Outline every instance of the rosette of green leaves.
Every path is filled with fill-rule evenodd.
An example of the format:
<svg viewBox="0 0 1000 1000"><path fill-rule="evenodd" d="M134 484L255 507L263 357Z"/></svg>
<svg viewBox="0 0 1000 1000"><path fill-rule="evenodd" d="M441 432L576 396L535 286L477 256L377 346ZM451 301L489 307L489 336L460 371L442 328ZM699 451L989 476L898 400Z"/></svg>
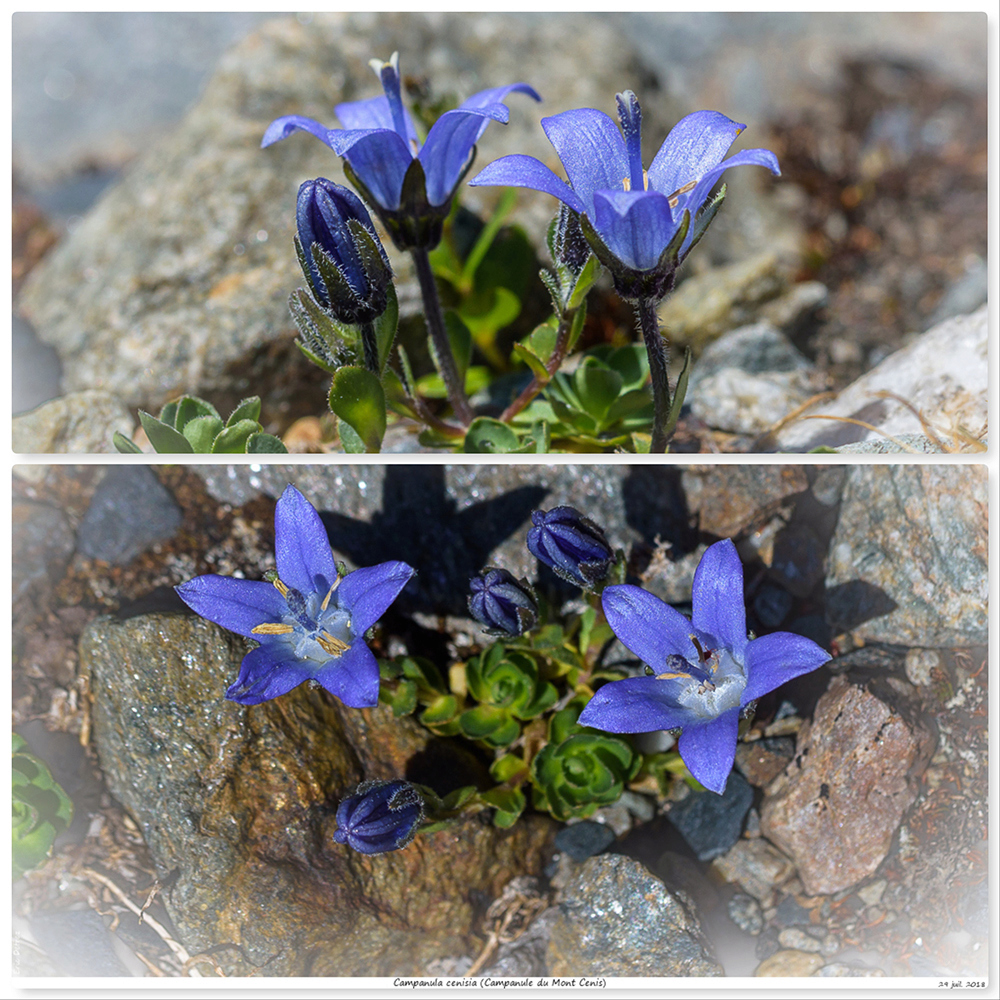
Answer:
<svg viewBox="0 0 1000 1000"><path fill-rule="evenodd" d="M406 657L379 661L381 683L379 700L391 706L395 717L413 714L421 704L425 708L419 717L420 723L438 735L447 736L454 735L460 731L458 720L460 704L457 697L449 688L436 665L425 657Z"/></svg>
<svg viewBox="0 0 1000 1000"><path fill-rule="evenodd" d="M261 454L286 453L285 447L279 438L265 432L259 421L261 406L261 398L254 396L242 400L225 422L212 404L195 396L186 395L165 405L158 418L139 409L139 419L155 452L161 454ZM113 439L114 446L120 453L141 453L141 448L117 431Z"/></svg>
<svg viewBox="0 0 1000 1000"><path fill-rule="evenodd" d="M521 722L531 720L553 706L557 698L557 689L540 675L537 660L526 653L508 649L503 643L496 643L483 653L469 660L466 666L466 679L469 695L480 703L458 716L460 731L469 738L479 740L493 747L507 746L517 738L521 730Z"/></svg>
<svg viewBox="0 0 1000 1000"><path fill-rule="evenodd" d="M16 880L27 871L39 865L49 854L57 836L68 829L73 815L73 804L42 760L30 753L23 738L15 733L13 737L13 765L12 776L13 876Z"/></svg>
<svg viewBox="0 0 1000 1000"><path fill-rule="evenodd" d="M601 806L611 804L619 798L626 785L638 772L642 759L625 740L578 725L576 721L585 703L577 699L550 719L547 743L531 761L531 776L534 808L550 812L557 820L589 817Z"/></svg>

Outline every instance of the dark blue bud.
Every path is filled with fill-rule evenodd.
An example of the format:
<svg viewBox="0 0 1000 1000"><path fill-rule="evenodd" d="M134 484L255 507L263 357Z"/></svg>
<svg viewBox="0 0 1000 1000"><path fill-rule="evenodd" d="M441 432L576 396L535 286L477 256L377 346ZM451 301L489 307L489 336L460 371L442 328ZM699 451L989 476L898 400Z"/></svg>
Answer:
<svg viewBox="0 0 1000 1000"><path fill-rule="evenodd" d="M531 514L533 526L528 532L527 545L530 552L541 562L549 566L562 579L586 589L591 589L606 577L614 561L614 554L601 528L574 508L569 506L559 506L547 512L538 510Z"/></svg>
<svg viewBox="0 0 1000 1000"><path fill-rule="evenodd" d="M362 782L353 794L340 803L336 816L338 828L333 835L334 840L364 854L380 854L403 848L411 842L424 818L424 801L415 786L404 780Z"/></svg>
<svg viewBox="0 0 1000 1000"><path fill-rule="evenodd" d="M471 579L470 584L472 592L468 600L468 607L473 618L485 627L489 634L504 634L515 637L531 630L536 625L538 610L534 595L525 582L516 580L507 570L496 568L487 568L479 575Z"/></svg>
<svg viewBox="0 0 1000 1000"><path fill-rule="evenodd" d="M297 202L297 249L302 269L317 301L342 322L352 324L372 322L386 310L387 289L392 277L389 261L363 203L350 189L322 178L302 183Z"/></svg>

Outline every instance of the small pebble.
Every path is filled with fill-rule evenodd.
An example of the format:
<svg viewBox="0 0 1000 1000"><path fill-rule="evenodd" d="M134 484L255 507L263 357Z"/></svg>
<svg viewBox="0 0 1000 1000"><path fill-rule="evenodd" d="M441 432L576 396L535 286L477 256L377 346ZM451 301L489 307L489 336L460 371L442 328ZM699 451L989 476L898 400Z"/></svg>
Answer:
<svg viewBox="0 0 1000 1000"><path fill-rule="evenodd" d="M932 680L932 672L941 666L941 658L936 650L928 649L913 648L907 651L905 658L905 670L907 678L916 686L929 686Z"/></svg>
<svg viewBox="0 0 1000 1000"><path fill-rule="evenodd" d="M876 906L880 901L887 886L887 881L884 879L879 879L865 886L854 890L855 894L859 897L866 906Z"/></svg>
<svg viewBox="0 0 1000 1000"><path fill-rule="evenodd" d="M823 966L823 959L817 954L791 949L785 949L777 952L760 963L754 975L758 977L799 977L810 976Z"/></svg>
<svg viewBox="0 0 1000 1000"><path fill-rule="evenodd" d="M764 926L764 919L759 902L750 895L743 893L737 893L728 901L727 908L728 914L734 923L744 932L755 936L760 934Z"/></svg>
<svg viewBox="0 0 1000 1000"><path fill-rule="evenodd" d="M606 850L616 840L614 831L609 827L602 824L584 820L565 827L556 835L555 844L557 850L565 852L575 861L581 862Z"/></svg>
<svg viewBox="0 0 1000 1000"><path fill-rule="evenodd" d="M813 953L818 953L822 951L822 943L798 927L781 929L778 936L779 943L784 948Z"/></svg>

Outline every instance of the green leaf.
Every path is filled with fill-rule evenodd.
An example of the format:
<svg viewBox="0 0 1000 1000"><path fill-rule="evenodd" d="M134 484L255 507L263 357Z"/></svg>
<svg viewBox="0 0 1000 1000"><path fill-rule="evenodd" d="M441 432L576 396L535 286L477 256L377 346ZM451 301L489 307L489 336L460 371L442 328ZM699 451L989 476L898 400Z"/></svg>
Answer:
<svg viewBox="0 0 1000 1000"><path fill-rule="evenodd" d="M178 401L174 426L176 430L183 432L188 422L202 416L210 416L218 419L221 427L223 423L221 416L212 404L197 397L186 395Z"/></svg>
<svg viewBox="0 0 1000 1000"><path fill-rule="evenodd" d="M454 811L460 809L470 801L476 794L477 790L475 786L468 785L455 789L447 794L442 800L442 807L444 811Z"/></svg>
<svg viewBox="0 0 1000 1000"><path fill-rule="evenodd" d="M514 206L517 196L516 189L506 188L498 201L495 211L481 231L474 245L465 260L459 282L461 291L467 292L472 289L476 272Z"/></svg>
<svg viewBox="0 0 1000 1000"><path fill-rule="evenodd" d="M420 720L423 725L430 727L444 725L454 720L458 714L458 703L455 696L449 694L440 696L431 702L420 716Z"/></svg>
<svg viewBox="0 0 1000 1000"><path fill-rule="evenodd" d="M193 449L189 441L180 433L143 410L139 410L138 414L146 435L157 454L186 454L193 453Z"/></svg>
<svg viewBox="0 0 1000 1000"><path fill-rule="evenodd" d="M386 406L385 395L380 380L372 373L363 368L350 366L341 369L335 374L329 397L330 408L342 422L350 426L363 443L365 452L378 454L386 427Z"/></svg>
<svg viewBox="0 0 1000 1000"><path fill-rule="evenodd" d="M121 434L119 431L115 431L113 437L113 445L119 453L132 454L142 454L142 449L130 439Z"/></svg>
<svg viewBox="0 0 1000 1000"><path fill-rule="evenodd" d="M569 337L568 336L566 354L571 353L575 347L583 330L587 314L586 304L584 302L573 314L572 324Z"/></svg>
<svg viewBox="0 0 1000 1000"><path fill-rule="evenodd" d="M162 422L177 430L176 421L179 400L174 400L165 404L161 410L159 418Z"/></svg>
<svg viewBox="0 0 1000 1000"><path fill-rule="evenodd" d="M596 609L589 607L580 615L580 630L578 638L578 646L581 656L585 656L589 648L592 634L596 620Z"/></svg>
<svg viewBox="0 0 1000 1000"><path fill-rule="evenodd" d="M380 373L385 373L386 368L397 332L399 313L398 301L394 285L391 281L387 287L387 304L386 309L373 323L375 332Z"/></svg>
<svg viewBox="0 0 1000 1000"><path fill-rule="evenodd" d="M528 769L523 759L516 754L508 753L496 759L490 767L490 775L499 783L503 784L518 778L528 778Z"/></svg>
<svg viewBox="0 0 1000 1000"><path fill-rule="evenodd" d="M411 714L417 708L417 686L414 681L404 679L399 684L395 693L390 700L393 713L396 718Z"/></svg>
<svg viewBox="0 0 1000 1000"><path fill-rule="evenodd" d="M27 871L38 866L49 854L57 836L69 828L73 814L73 803L51 773L45 762L31 753L22 737L15 733L12 736L12 802L13 876L16 880Z"/></svg>
<svg viewBox="0 0 1000 1000"><path fill-rule="evenodd" d="M253 396L243 399L233 411L226 423L227 426L231 426L237 423L241 420L247 419L255 422L259 422L261 407L261 400L259 396Z"/></svg>
<svg viewBox="0 0 1000 1000"><path fill-rule="evenodd" d="M493 823L500 828L507 828L513 825L526 806L526 799L521 789L494 788L480 794L480 799L493 807L497 810Z"/></svg>
<svg viewBox="0 0 1000 1000"><path fill-rule="evenodd" d="M583 410L602 424L609 409L621 393L623 382L622 376L601 364L596 358L587 358L577 369L573 376L574 385Z"/></svg>
<svg viewBox="0 0 1000 1000"><path fill-rule="evenodd" d="M595 281L600 265L595 255L592 253L585 264L577 279L567 305L567 309L575 309L580 306Z"/></svg>
<svg viewBox="0 0 1000 1000"><path fill-rule="evenodd" d="M250 436L260 433L260 424L254 420L244 419L223 429L218 435L211 449L213 454L245 454Z"/></svg>
<svg viewBox="0 0 1000 1000"><path fill-rule="evenodd" d="M520 725L504 710L494 706L480 705L460 714L459 721L461 731L470 738L480 740L494 747L508 746L520 735Z"/></svg>
<svg viewBox="0 0 1000 1000"><path fill-rule="evenodd" d="M477 345L484 350L491 344L496 333L514 321L520 313L521 301L515 293L501 285L493 289L492 301L486 310L478 313L470 312L465 303L460 311L460 316L470 331Z"/></svg>
<svg viewBox="0 0 1000 1000"><path fill-rule="evenodd" d="M682 370L679 376L669 411L664 431L668 438L674 432L685 399L692 362L692 353L690 348L686 348Z"/></svg>
<svg viewBox="0 0 1000 1000"><path fill-rule="evenodd" d="M364 454L366 450L364 442L354 429L344 421L338 419L338 429L340 440L345 452L349 454Z"/></svg>
<svg viewBox="0 0 1000 1000"><path fill-rule="evenodd" d="M459 314L454 310L447 310L444 314L445 327L453 355L460 375L464 377L468 370L470 364L472 351L472 336L469 329Z"/></svg>
<svg viewBox="0 0 1000 1000"><path fill-rule="evenodd" d="M263 432L259 432L250 435L246 442L246 454L287 454L287 449L281 440L276 436Z"/></svg>
<svg viewBox="0 0 1000 1000"><path fill-rule="evenodd" d="M463 449L465 453L488 454L502 454L514 452L520 444L517 434L506 424L489 417L478 417L471 424L466 435Z"/></svg>
<svg viewBox="0 0 1000 1000"><path fill-rule="evenodd" d="M522 343L516 343L512 349L512 358L518 361L522 361L527 364L534 376L541 380L548 380L549 376L544 363L534 352L530 347Z"/></svg>
<svg viewBox="0 0 1000 1000"><path fill-rule="evenodd" d="M212 452L213 442L223 427L221 419L210 415L202 415L189 420L185 424L182 432L185 438L189 441L194 452L203 454Z"/></svg>
<svg viewBox="0 0 1000 1000"><path fill-rule="evenodd" d="M444 399L448 397L442 378L436 371L421 377L416 383L417 391L423 396L430 399ZM488 386L492 378L490 368L474 365L469 367L465 377L465 390L467 395L471 396Z"/></svg>

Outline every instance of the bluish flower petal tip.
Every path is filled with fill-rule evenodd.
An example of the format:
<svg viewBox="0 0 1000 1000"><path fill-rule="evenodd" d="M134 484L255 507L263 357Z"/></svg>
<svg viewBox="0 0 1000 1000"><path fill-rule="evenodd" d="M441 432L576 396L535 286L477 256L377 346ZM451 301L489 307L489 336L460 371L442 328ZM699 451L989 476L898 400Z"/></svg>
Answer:
<svg viewBox="0 0 1000 1000"><path fill-rule="evenodd" d="M729 167L756 163L780 175L777 157L766 149L744 150L726 159L726 153L745 126L713 111L696 112L681 120L671 131L647 171L643 169L641 154L641 109L634 93L627 91L617 96L621 128L605 113L585 107L543 119L541 124L567 172L568 184L537 159L517 153L491 162L469 184L523 186L553 195L583 217L584 231L597 257L611 272L618 290L625 298L662 298L673 286L674 272L703 233L719 204L705 205L711 189Z"/></svg>
<svg viewBox="0 0 1000 1000"><path fill-rule="evenodd" d="M269 124L261 144L265 147L284 139L296 131L307 131L344 158L346 175L379 216L399 249L437 246L452 197L470 167L475 145L491 121L508 122L509 112L503 102L510 93L521 93L541 101L536 91L523 82L481 91L435 121L421 146L413 120L403 103L397 52L387 61L370 61L383 87L385 96L337 105L336 112L344 128L330 129L313 120L295 115L284 116Z"/></svg>
<svg viewBox="0 0 1000 1000"><path fill-rule="evenodd" d="M379 676L377 660L363 640L366 631L378 620L414 575L413 567L401 562L387 562L340 576L319 515L302 494L289 484L276 505L275 524L277 572L272 583L210 575L200 576L176 588L179 595L197 615L260 643L243 659L237 680L226 693L226 699L250 706L278 697L307 680L315 681L350 707L372 707L378 702Z"/></svg>
<svg viewBox="0 0 1000 1000"><path fill-rule="evenodd" d="M371 855L385 853L403 848L411 842L424 818L424 802L416 787L405 780L363 781L354 793L340 803L336 816L338 827L332 838L338 843L347 845L358 852Z"/></svg>
<svg viewBox="0 0 1000 1000"><path fill-rule="evenodd" d="M591 590L606 578L614 560L614 554L601 528L573 507L565 505L546 511L537 510L532 512L532 528L528 530L527 547L538 560L548 566L561 578L586 590Z"/></svg>
<svg viewBox="0 0 1000 1000"><path fill-rule="evenodd" d="M473 618L483 626L488 634L517 637L534 628L538 615L537 604L533 593L524 581L519 581L506 570L498 568L488 568L470 581L471 593L468 600L469 611Z"/></svg>
<svg viewBox="0 0 1000 1000"><path fill-rule="evenodd" d="M693 585L691 621L650 593L629 585L606 587L601 600L609 624L621 642L652 670L650 675L607 683L599 689L579 717L579 724L610 732L627 733L679 728L678 751L692 775L705 787L721 795L734 761L740 714L758 698L794 678L815 669L832 659L829 654L810 639L782 631L748 641L746 634L742 564L730 539L709 546L699 565Z"/></svg>

